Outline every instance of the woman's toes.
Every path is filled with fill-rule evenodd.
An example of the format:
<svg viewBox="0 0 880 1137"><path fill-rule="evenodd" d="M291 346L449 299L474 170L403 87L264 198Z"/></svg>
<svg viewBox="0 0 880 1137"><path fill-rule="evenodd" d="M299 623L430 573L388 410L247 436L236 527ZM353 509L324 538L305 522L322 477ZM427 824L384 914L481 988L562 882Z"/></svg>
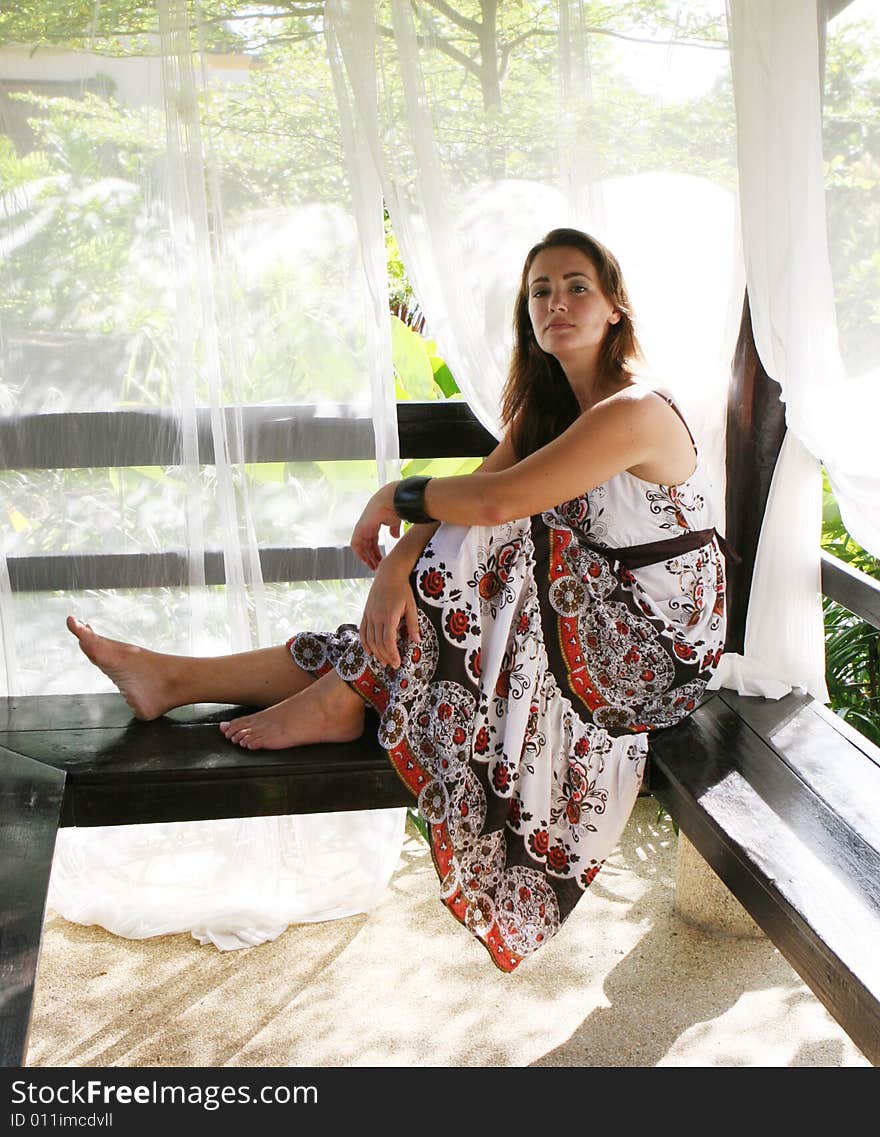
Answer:
<svg viewBox="0 0 880 1137"><path fill-rule="evenodd" d="M225 737L234 744L244 745L243 739L250 734L253 727L252 723L247 717L226 722L220 722L220 728Z"/></svg>

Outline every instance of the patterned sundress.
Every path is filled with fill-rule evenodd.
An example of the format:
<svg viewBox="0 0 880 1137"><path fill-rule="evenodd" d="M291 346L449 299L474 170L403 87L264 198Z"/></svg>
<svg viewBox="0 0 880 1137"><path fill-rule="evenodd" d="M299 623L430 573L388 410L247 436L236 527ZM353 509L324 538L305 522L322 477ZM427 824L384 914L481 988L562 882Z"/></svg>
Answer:
<svg viewBox="0 0 880 1137"><path fill-rule="evenodd" d="M678 486L651 484L625 471L586 494L536 516L490 527L441 524L415 568L412 584L418 608L420 644L401 636L401 667L391 670L366 653L352 624L330 634L300 633L289 642L295 663L317 676L332 668L380 714L379 740L427 822L442 899L455 916L484 944L498 968L509 972L556 933L618 842L643 780L650 731L677 723L695 708L721 656L725 634L724 559L709 513L708 483L698 454L694 475Z"/></svg>

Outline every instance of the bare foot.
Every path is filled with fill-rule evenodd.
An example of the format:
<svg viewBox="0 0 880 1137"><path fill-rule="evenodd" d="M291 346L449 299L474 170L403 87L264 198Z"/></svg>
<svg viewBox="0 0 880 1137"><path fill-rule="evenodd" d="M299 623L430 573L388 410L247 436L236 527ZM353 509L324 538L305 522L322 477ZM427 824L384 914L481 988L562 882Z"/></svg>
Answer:
<svg viewBox="0 0 880 1137"><path fill-rule="evenodd" d="M147 721L157 718L177 704L171 693L175 684L167 674L166 657L139 647L97 635L90 626L70 615L67 620L68 630L78 639L81 650L117 687L137 719Z"/></svg>
<svg viewBox="0 0 880 1137"><path fill-rule="evenodd" d="M279 749L318 742L341 742L352 741L360 737L364 729L365 703L334 672L330 672L306 689L265 710L220 724L221 731L228 740L246 749Z"/></svg>

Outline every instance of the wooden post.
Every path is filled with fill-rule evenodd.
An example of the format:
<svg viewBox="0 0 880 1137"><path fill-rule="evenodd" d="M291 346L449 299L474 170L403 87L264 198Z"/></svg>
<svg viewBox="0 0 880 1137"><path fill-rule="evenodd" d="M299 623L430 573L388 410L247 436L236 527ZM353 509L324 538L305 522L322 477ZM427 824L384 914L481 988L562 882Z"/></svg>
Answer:
<svg viewBox="0 0 880 1137"><path fill-rule="evenodd" d="M773 473L785 433L784 404L779 400L780 386L768 377L759 360L754 341L747 295L744 302L740 332L734 355L728 401L726 455L727 480L726 499L726 537L742 559L740 565L728 564L728 626L727 651L742 653L747 611L758 541Z"/></svg>
<svg viewBox="0 0 880 1137"><path fill-rule="evenodd" d="M727 651L743 652L746 619L757 547L774 469L785 433L784 404L779 400L780 386L768 376L760 362L755 344L747 295L745 296L739 339L735 349L728 399L726 454L727 479L726 498L726 537L741 558L739 565L728 563L728 616ZM675 897L675 911L689 922L722 935L747 937L761 934L757 926L683 835L679 836Z"/></svg>

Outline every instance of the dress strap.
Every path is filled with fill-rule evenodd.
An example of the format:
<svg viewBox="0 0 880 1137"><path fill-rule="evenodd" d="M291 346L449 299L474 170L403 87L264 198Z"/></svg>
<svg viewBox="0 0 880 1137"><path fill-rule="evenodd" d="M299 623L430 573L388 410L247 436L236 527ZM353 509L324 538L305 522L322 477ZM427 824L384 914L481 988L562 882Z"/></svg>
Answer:
<svg viewBox="0 0 880 1137"><path fill-rule="evenodd" d="M693 447L696 455L699 457L699 450L696 441L684 416L680 409L670 395L662 391L655 388L654 391L663 401L667 403L680 419L686 429Z"/></svg>
<svg viewBox="0 0 880 1137"><path fill-rule="evenodd" d="M616 560L630 570L636 569L659 563L681 554L694 551L708 545L716 538L723 555L735 564L742 560L725 539L714 527L709 529L687 531L677 536L637 545L621 548L610 548L602 546L584 537L580 537L580 543L591 550L611 560Z"/></svg>

